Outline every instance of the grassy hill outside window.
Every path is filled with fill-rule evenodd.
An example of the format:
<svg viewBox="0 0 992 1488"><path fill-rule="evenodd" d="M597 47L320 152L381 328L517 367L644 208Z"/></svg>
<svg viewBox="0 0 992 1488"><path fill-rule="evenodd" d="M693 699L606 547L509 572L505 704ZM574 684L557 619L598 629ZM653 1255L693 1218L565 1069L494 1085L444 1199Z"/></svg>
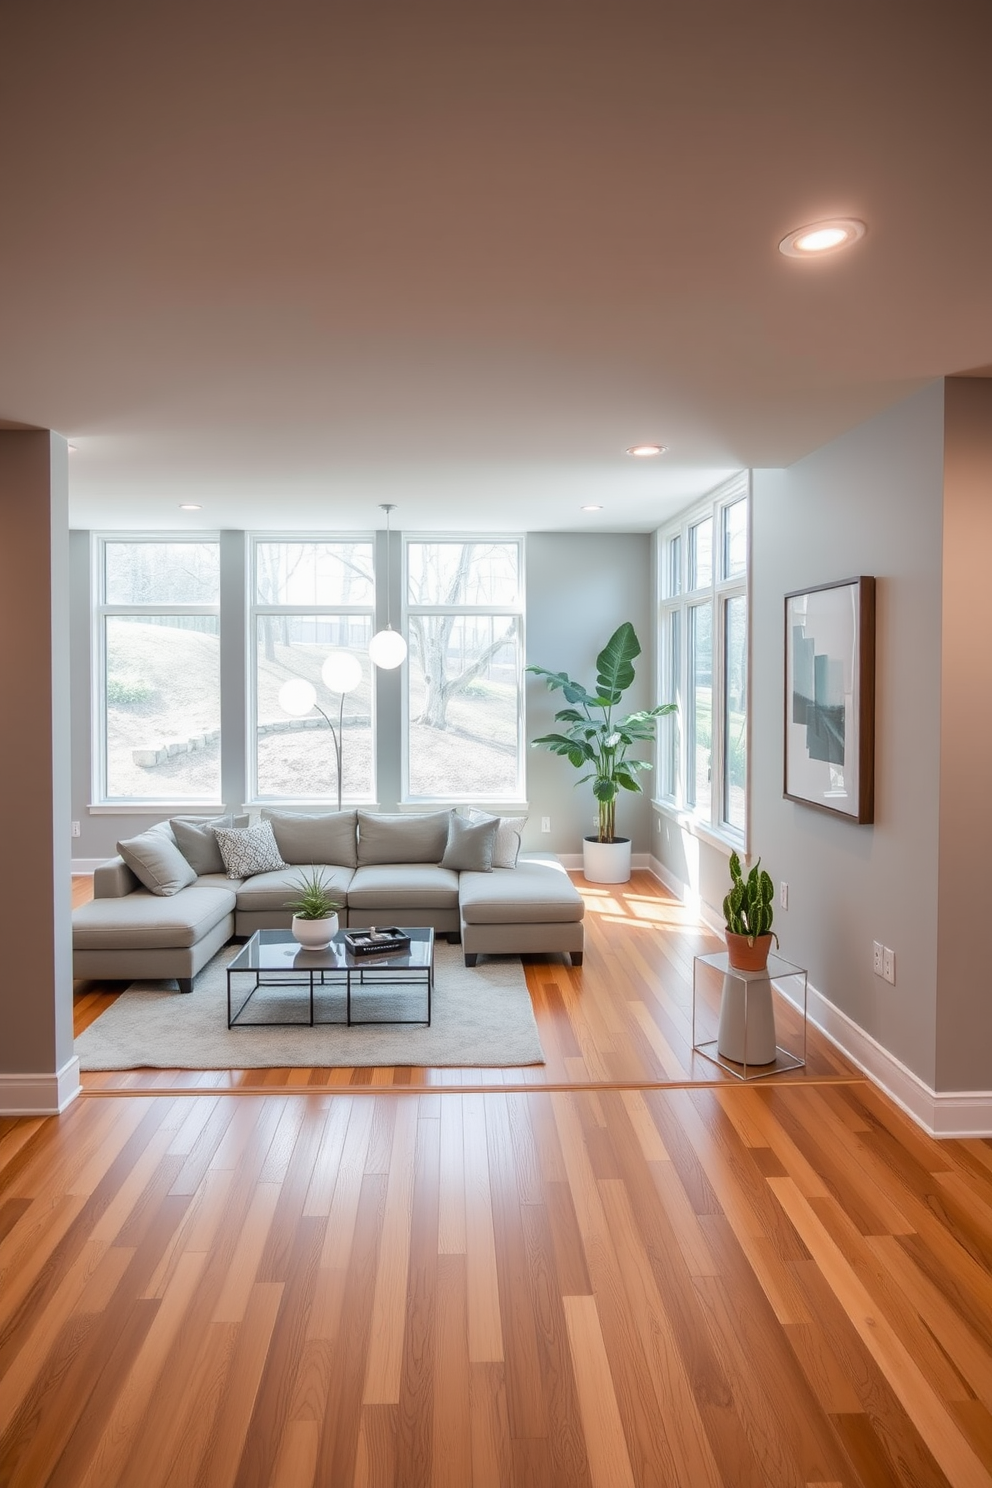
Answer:
<svg viewBox="0 0 992 1488"><path fill-rule="evenodd" d="M95 735L93 801L110 805L132 802L216 802L220 795L219 543L215 537L171 534L106 535L94 541L95 645L94 701Z"/></svg>

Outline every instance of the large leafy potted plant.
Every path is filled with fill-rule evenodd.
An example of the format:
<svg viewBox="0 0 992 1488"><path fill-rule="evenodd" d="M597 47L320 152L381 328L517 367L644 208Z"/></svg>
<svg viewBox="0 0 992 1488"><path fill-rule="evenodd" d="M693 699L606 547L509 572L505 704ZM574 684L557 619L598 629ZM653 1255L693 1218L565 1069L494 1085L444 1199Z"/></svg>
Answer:
<svg viewBox="0 0 992 1488"><path fill-rule="evenodd" d="M526 670L545 678L550 691L561 690L568 706L555 713L555 721L565 727L534 739L531 743L568 759L573 766L586 771L576 785L590 781L599 810L599 835L584 837L584 875L593 882L625 882L630 876L630 839L615 836L616 802L621 791L640 793L639 774L652 768L651 762L631 756L631 750L646 741L654 740L657 718L675 711L677 705L670 703L618 717L618 710L624 694L635 680L633 661L642 651L631 622L625 622L616 630L596 659L596 692L591 692L566 674L533 665Z"/></svg>

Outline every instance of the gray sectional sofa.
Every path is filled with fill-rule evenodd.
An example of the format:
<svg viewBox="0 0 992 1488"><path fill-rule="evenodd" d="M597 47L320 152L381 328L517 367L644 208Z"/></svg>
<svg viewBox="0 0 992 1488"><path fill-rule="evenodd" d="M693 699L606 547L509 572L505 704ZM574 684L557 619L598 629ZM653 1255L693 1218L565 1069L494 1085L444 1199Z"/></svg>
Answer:
<svg viewBox="0 0 992 1488"><path fill-rule="evenodd" d="M467 966L484 953L564 953L580 966L584 946L583 901L560 863L550 855L521 855L513 821L475 814L475 821L450 811L390 816L357 810L329 813L263 812L266 829L236 827L231 818L174 818L119 846L121 855L96 868L93 900L73 911L73 973L76 978L101 979L176 978L182 991L191 991L194 976L231 937L247 937L257 929L289 927L292 915L288 905L302 869L320 868L332 892L342 901L341 924L355 927L392 924L427 925L454 942L461 941ZM260 871L230 874L232 862L263 864ZM275 858L264 850L272 836ZM257 837L264 839L260 856L255 850Z"/></svg>

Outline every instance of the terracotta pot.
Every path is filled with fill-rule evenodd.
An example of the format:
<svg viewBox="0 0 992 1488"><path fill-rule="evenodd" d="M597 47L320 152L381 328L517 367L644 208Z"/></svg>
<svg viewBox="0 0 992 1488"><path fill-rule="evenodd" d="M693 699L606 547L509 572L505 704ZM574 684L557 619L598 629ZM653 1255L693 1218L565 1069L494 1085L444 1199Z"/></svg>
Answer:
<svg viewBox="0 0 992 1488"><path fill-rule="evenodd" d="M753 938L753 943L749 942L749 937L725 930L729 964L736 969L747 971L761 971L766 968L773 937L771 931Z"/></svg>

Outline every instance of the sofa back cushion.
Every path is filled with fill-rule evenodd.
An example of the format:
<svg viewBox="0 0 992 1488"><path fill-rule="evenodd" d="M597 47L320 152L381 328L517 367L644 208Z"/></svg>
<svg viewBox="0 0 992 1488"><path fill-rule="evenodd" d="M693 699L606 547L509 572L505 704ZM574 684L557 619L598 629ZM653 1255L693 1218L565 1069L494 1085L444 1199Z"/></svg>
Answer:
<svg viewBox="0 0 992 1488"><path fill-rule="evenodd" d="M214 831L214 827L229 828L234 827L234 817L230 814L211 818L193 817L185 818L179 817L170 819L170 826L178 848L198 876L209 874L224 874L224 865Z"/></svg>
<svg viewBox="0 0 992 1488"><path fill-rule="evenodd" d="M394 863L439 863L447 845L450 810L416 815L379 815L358 810L358 865Z"/></svg>
<svg viewBox="0 0 992 1488"><path fill-rule="evenodd" d="M357 867L357 810L308 814L277 811L263 808L262 817L270 822L280 854L285 863L292 865L326 865L353 868Z"/></svg>
<svg viewBox="0 0 992 1488"><path fill-rule="evenodd" d="M174 895L183 888L195 882L197 874L179 850L168 824L162 823L141 834L117 843L118 852L142 884L156 896L167 897Z"/></svg>

